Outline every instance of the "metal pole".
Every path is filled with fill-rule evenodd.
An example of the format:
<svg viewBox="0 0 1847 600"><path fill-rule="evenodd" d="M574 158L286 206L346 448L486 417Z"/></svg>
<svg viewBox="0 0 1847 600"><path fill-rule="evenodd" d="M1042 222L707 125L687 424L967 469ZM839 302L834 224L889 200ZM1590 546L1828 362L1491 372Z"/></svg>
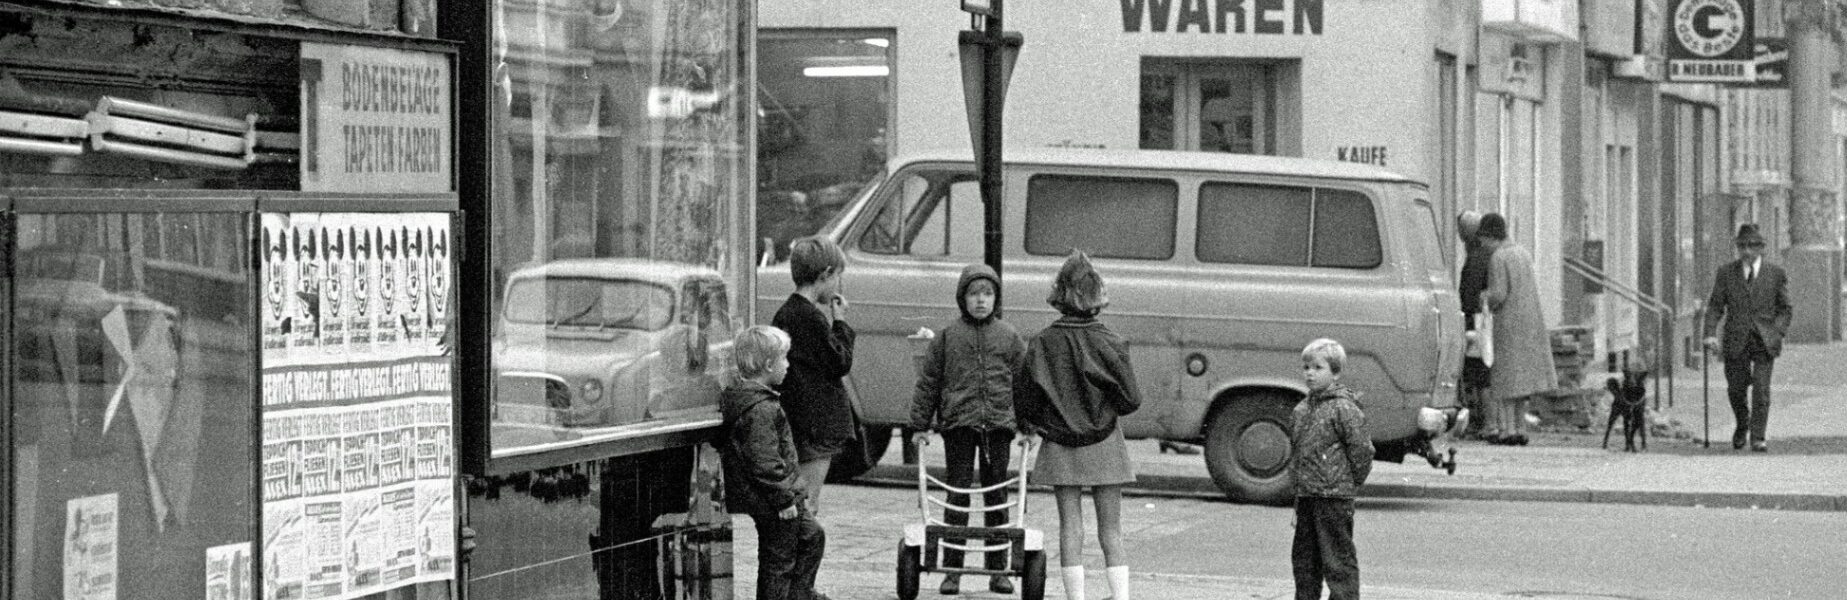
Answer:
<svg viewBox="0 0 1847 600"><path fill-rule="evenodd" d="M983 52L983 82L982 93L983 121L981 130L983 154L980 158L980 191L984 208L984 262L999 276L1002 271L1001 259L1003 238L1001 226L1003 193L1002 176L1002 127L1003 97L1001 91L1003 84L1003 0L992 0L991 11L986 19Z"/></svg>

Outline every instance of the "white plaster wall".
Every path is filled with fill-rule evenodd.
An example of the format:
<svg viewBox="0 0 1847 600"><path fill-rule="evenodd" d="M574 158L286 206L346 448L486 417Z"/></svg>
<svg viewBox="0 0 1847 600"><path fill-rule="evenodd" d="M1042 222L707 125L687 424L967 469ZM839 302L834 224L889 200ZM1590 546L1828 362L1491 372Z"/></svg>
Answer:
<svg viewBox="0 0 1847 600"><path fill-rule="evenodd" d="M1082 0L1035 2L1009 2L1006 29L1020 31L1026 39L1007 97L1006 143L1011 147L1067 143L1129 149L1139 146L1139 78L1142 57L1221 59L1289 59L1301 62L1300 143L1304 157L1335 159L1340 146L1387 146L1388 168L1422 180L1430 180L1435 84L1433 14L1423 0L1325 1L1321 35L1263 35L1246 33L1178 33L1171 18L1167 32L1153 32L1146 21L1138 33L1125 32L1121 0ZM967 148L969 143L955 43L956 32L968 28L969 18L952 2L921 3L908 0L761 0L760 26L775 29L896 28L895 155L927 148ZM1172 0L1174 11L1201 1L1216 7L1215 0ZM1287 22L1295 2L1286 0L1281 19ZM1247 12L1257 3L1245 0Z"/></svg>

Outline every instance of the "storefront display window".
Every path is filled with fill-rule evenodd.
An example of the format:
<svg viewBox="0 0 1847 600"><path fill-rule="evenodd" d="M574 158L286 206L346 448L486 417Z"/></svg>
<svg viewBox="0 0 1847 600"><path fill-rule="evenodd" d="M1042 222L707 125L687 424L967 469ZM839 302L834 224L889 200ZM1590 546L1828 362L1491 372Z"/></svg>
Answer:
<svg viewBox="0 0 1847 600"><path fill-rule="evenodd" d="M717 394L740 296L725 283L750 266L733 259L747 183L747 87L742 3L732 0L622 2L614 0L501 0L493 3L496 25L491 61L492 257L493 442L497 457L509 452L529 453L640 434L690 418L716 418Z"/></svg>
<svg viewBox="0 0 1847 600"><path fill-rule="evenodd" d="M892 51L895 34L889 30L828 30L820 31L769 31L759 37L760 57L757 238L767 245L759 253L774 251L776 261L786 257L790 240L814 233L837 214L857 192L882 171L888 153L894 78Z"/></svg>
<svg viewBox="0 0 1847 600"><path fill-rule="evenodd" d="M12 339L7 341L11 403L13 564L10 569L14 598L251 598L253 523L250 433L255 359L248 346L252 330L247 216L240 213L16 214L16 235L3 251L14 257L10 295Z"/></svg>
<svg viewBox="0 0 1847 600"><path fill-rule="evenodd" d="M1140 80L1140 139L1142 149L1165 149L1254 154L1281 154L1281 146L1278 137L1278 68L1267 64L1146 60Z"/></svg>

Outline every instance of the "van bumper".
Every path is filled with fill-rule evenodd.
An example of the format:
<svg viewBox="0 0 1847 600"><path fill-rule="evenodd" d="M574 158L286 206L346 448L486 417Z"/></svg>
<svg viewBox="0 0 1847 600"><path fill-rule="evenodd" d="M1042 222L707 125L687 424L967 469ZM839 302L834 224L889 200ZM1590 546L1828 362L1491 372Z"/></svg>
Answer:
<svg viewBox="0 0 1847 600"><path fill-rule="evenodd" d="M1428 438L1433 438L1451 431L1465 430L1471 415L1469 409L1457 407L1434 408L1426 406L1420 407L1417 420L1417 428Z"/></svg>

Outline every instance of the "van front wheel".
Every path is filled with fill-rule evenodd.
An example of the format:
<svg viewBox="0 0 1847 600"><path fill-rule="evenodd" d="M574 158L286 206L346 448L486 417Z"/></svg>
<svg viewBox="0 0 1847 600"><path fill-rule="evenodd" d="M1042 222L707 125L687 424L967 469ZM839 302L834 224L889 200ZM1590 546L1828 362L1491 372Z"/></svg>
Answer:
<svg viewBox="0 0 1847 600"><path fill-rule="evenodd" d="M1208 425L1205 458L1209 472L1215 483L1230 499L1239 502L1284 505L1293 497L1292 483L1287 467L1291 451L1291 410L1296 400L1281 393L1262 393L1238 397L1216 412Z"/></svg>

